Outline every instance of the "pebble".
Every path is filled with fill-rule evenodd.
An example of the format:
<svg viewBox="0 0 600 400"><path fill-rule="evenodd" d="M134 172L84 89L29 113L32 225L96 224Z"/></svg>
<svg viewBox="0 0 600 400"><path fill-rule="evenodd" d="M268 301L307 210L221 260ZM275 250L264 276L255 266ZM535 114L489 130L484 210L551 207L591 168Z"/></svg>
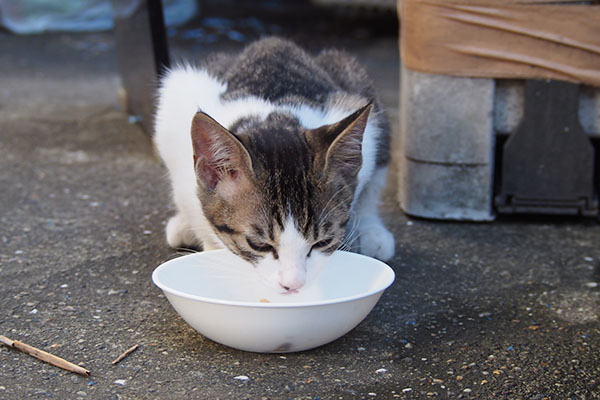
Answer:
<svg viewBox="0 0 600 400"><path fill-rule="evenodd" d="M589 282L584 285L589 288L594 288L598 287L598 282Z"/></svg>
<svg viewBox="0 0 600 400"><path fill-rule="evenodd" d="M466 388L462 391L465 393L470 393L473 391L469 388Z"/></svg>
<svg viewBox="0 0 600 400"><path fill-rule="evenodd" d="M443 380L441 379L434 378L433 381L434 384L442 384L443 382Z"/></svg>
<svg viewBox="0 0 600 400"><path fill-rule="evenodd" d="M126 384L126 380L122 379L117 379L119 380L116 380L112 383L123 386Z"/></svg>
<svg viewBox="0 0 600 400"><path fill-rule="evenodd" d="M249 380L249 377L244 375L240 375L233 378L234 379L242 381L245 381Z"/></svg>
<svg viewBox="0 0 600 400"><path fill-rule="evenodd" d="M593 258L591 257L586 256L585 258L584 256L584 260L590 262L594 261L593 260Z"/></svg>
<svg viewBox="0 0 600 400"><path fill-rule="evenodd" d="M86 397L87 395L87 393L83 391L80 391L76 392L77 395L81 397Z"/></svg>
<svg viewBox="0 0 600 400"><path fill-rule="evenodd" d="M408 387L403 389L402 390L403 393L408 393L412 391L412 388Z"/></svg>
<svg viewBox="0 0 600 400"><path fill-rule="evenodd" d="M0 390L6 390L5 386L0 386Z"/></svg>
<svg viewBox="0 0 600 400"><path fill-rule="evenodd" d="M369 392L368 395L372 397L378 396L377 395L377 394L373 392Z"/></svg>
<svg viewBox="0 0 600 400"><path fill-rule="evenodd" d="M387 369L383 368L381 368L377 370L376 369L375 373L380 374L382 374L387 373Z"/></svg>

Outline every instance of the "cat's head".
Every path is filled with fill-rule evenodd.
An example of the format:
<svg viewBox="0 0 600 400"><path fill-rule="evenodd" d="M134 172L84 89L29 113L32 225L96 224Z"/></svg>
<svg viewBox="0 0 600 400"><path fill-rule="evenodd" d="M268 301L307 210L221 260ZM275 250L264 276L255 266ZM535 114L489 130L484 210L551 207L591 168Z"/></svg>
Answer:
<svg viewBox="0 0 600 400"><path fill-rule="evenodd" d="M342 245L346 236L351 207L362 162L362 138L371 108L369 104L339 122L310 130L303 128L295 117L284 113L273 113L263 120L251 118L238 121L229 131L203 112L196 113L192 125L192 138L199 199L205 216L216 234L229 250L253 264L268 282L291 291L299 289L317 273L329 255Z"/></svg>

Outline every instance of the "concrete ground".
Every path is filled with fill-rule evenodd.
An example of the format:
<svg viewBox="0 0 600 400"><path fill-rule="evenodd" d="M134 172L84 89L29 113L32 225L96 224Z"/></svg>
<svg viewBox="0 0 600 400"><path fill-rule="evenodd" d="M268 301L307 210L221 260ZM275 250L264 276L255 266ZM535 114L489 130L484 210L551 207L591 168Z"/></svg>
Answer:
<svg viewBox="0 0 600 400"><path fill-rule="evenodd" d="M407 218L395 202L395 182L392 177L382 210L397 240L397 254L390 263L398 278L366 320L350 333L329 345L297 354L253 354L230 349L202 337L181 320L151 281L151 272L160 263L177 255L165 243L163 230L170 211L165 170L157 160L147 136L117 106L118 77L111 34L63 34L23 37L0 33L0 333L81 364L93 372L89 379L65 372L5 346L0 346L0 399L43 398L70 399L247 399L422 398L591 399L600 397L600 226L594 220L526 218L503 219L485 224L430 221ZM305 29L290 34L312 47L339 43L359 56L371 72L397 128L398 50L394 35L371 35L363 28L347 33L323 32L316 42ZM218 37L215 43L172 29L175 55L218 48L235 49L244 43ZM114 367L110 362L135 343L140 348ZM268 30L287 33L281 26L267 25Z"/></svg>

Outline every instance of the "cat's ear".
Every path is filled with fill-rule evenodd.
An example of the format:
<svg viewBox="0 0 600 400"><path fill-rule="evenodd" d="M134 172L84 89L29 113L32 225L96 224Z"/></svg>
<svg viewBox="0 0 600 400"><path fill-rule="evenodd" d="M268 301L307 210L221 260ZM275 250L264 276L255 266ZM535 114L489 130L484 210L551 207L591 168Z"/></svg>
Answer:
<svg viewBox="0 0 600 400"><path fill-rule="evenodd" d="M248 174L252 169L250 156L241 142L231 133L208 115L199 111L193 118L191 130L195 171L200 183L211 192L215 190L220 181L234 181L240 178L241 174Z"/></svg>
<svg viewBox="0 0 600 400"><path fill-rule="evenodd" d="M325 172L328 177L339 176L345 179L351 179L356 177L362 165L362 145L363 135L372 107L372 102L337 123L323 126L307 132L307 140L316 152L316 159Z"/></svg>

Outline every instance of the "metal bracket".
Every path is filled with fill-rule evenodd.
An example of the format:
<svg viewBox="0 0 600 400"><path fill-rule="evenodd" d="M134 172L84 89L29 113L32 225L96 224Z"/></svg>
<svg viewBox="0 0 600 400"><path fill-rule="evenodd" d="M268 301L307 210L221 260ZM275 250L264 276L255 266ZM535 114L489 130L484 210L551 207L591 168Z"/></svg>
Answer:
<svg viewBox="0 0 600 400"><path fill-rule="evenodd" d="M560 214L594 216L598 215L598 202L594 180L595 150L590 140L582 129L578 119L579 85L565 82L553 81L527 80L525 87L525 109L523 121L505 143L503 148L500 190L494 201L500 213L523 213Z"/></svg>

